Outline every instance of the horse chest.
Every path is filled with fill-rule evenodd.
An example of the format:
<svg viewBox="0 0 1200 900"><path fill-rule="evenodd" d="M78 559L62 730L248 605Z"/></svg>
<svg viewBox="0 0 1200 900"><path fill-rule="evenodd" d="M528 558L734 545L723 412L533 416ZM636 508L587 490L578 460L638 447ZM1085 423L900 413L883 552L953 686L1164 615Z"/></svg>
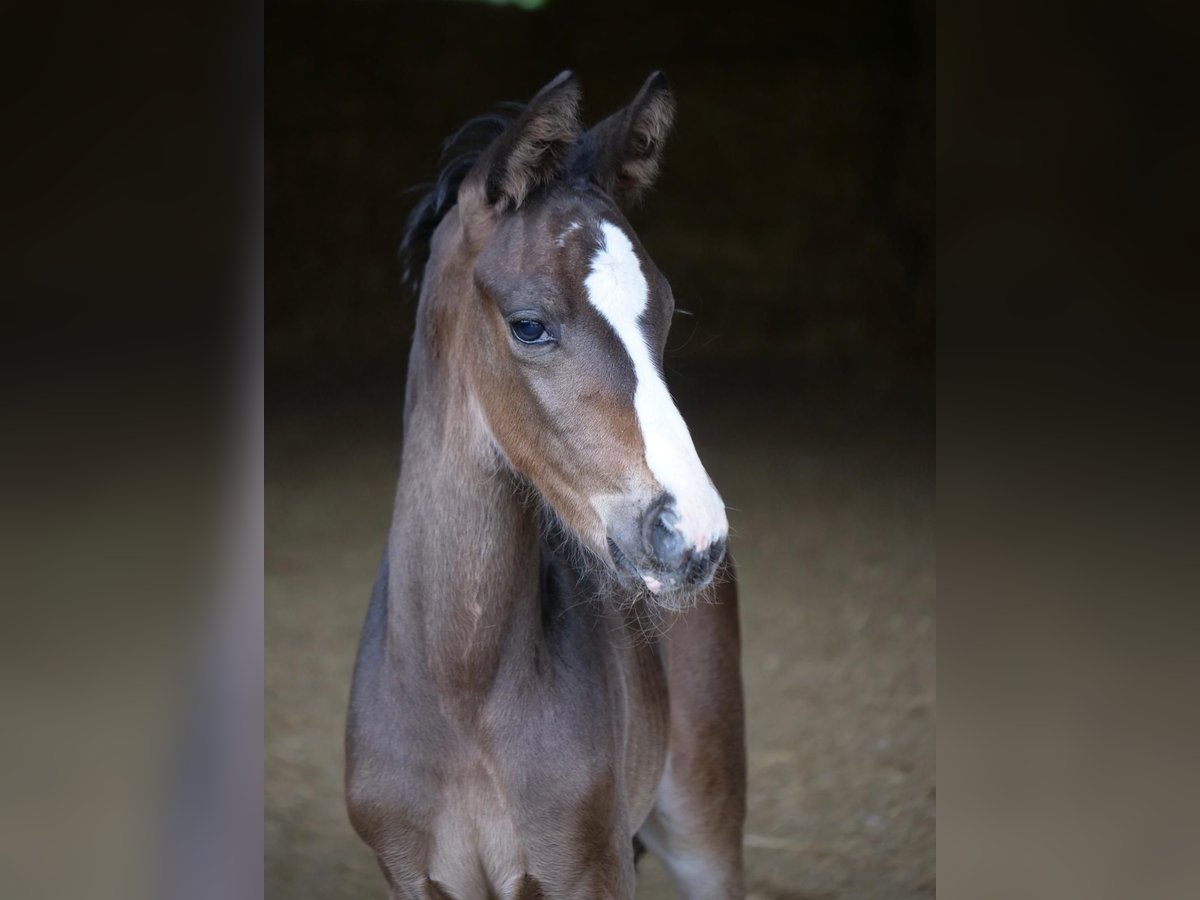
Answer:
<svg viewBox="0 0 1200 900"><path fill-rule="evenodd" d="M591 868L609 878L626 871L632 836L649 813L665 762L668 726L665 679L656 647L644 642L615 641L598 644L594 635L587 651L566 644L549 646L541 665L500 676L487 697L472 708L466 699L428 694L378 697L392 709L388 716L370 716L371 721L391 720L398 728L375 753L365 744L358 749L363 771L391 770L371 787L371 801L379 816L370 841L399 882L432 878L453 897L487 896L487 889L507 897L510 886L532 873L547 890L560 872L579 871L576 860L592 860ZM379 686L404 681L381 676ZM559 889L572 893L573 886L561 883Z"/></svg>

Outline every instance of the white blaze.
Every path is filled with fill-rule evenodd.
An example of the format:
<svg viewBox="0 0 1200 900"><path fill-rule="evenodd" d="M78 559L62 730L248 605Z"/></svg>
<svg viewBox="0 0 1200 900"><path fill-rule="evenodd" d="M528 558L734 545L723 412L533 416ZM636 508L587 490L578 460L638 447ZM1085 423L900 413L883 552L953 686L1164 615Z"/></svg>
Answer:
<svg viewBox="0 0 1200 900"><path fill-rule="evenodd" d="M677 526L692 546L700 550L727 534L725 507L699 459L688 430L661 377L639 321L649 301L648 285L631 242L623 230L604 220L598 224L604 240L591 262L591 270L584 283L589 300L618 335L632 361L636 382L634 404L645 448L646 463L659 484L674 496L679 519Z"/></svg>

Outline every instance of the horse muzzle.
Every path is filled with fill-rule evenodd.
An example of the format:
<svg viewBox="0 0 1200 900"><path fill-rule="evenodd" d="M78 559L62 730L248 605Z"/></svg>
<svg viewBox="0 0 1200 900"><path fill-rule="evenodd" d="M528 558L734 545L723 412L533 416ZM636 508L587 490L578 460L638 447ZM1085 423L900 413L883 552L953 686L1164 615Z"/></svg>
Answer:
<svg viewBox="0 0 1200 900"><path fill-rule="evenodd" d="M690 535L681 524L681 517L671 496L665 494L646 509L641 517L636 541L623 542L610 535L608 543L610 552L618 566L639 579L654 596L698 592L710 585L725 558L726 540L724 529L717 535Z"/></svg>

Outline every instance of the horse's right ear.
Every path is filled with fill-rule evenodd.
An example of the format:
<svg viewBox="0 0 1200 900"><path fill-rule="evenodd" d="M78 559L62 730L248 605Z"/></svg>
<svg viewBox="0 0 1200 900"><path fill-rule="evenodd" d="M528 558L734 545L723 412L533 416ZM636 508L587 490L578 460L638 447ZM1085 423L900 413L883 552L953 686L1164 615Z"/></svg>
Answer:
<svg viewBox="0 0 1200 900"><path fill-rule="evenodd" d="M581 94L574 72L564 71L539 91L529 102L520 114L492 144L468 174L459 193L459 201L469 213L503 212L519 208L534 189L555 179L561 172L569 152L582 131L578 116Z"/></svg>

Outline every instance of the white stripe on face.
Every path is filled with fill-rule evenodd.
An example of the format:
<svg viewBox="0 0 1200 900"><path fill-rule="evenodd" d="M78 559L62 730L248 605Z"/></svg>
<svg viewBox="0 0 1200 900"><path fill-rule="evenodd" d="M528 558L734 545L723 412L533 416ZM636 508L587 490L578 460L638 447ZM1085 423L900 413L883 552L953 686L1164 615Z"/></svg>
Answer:
<svg viewBox="0 0 1200 900"><path fill-rule="evenodd" d="M725 536L728 528L724 505L700 461L687 428L662 379L639 321L649 302L648 285L630 238L612 222L599 222L603 241L592 260L590 272L584 282L589 300L614 330L632 361L636 383L634 404L644 444L647 465L661 486L675 497L679 530L694 548L701 550Z"/></svg>

